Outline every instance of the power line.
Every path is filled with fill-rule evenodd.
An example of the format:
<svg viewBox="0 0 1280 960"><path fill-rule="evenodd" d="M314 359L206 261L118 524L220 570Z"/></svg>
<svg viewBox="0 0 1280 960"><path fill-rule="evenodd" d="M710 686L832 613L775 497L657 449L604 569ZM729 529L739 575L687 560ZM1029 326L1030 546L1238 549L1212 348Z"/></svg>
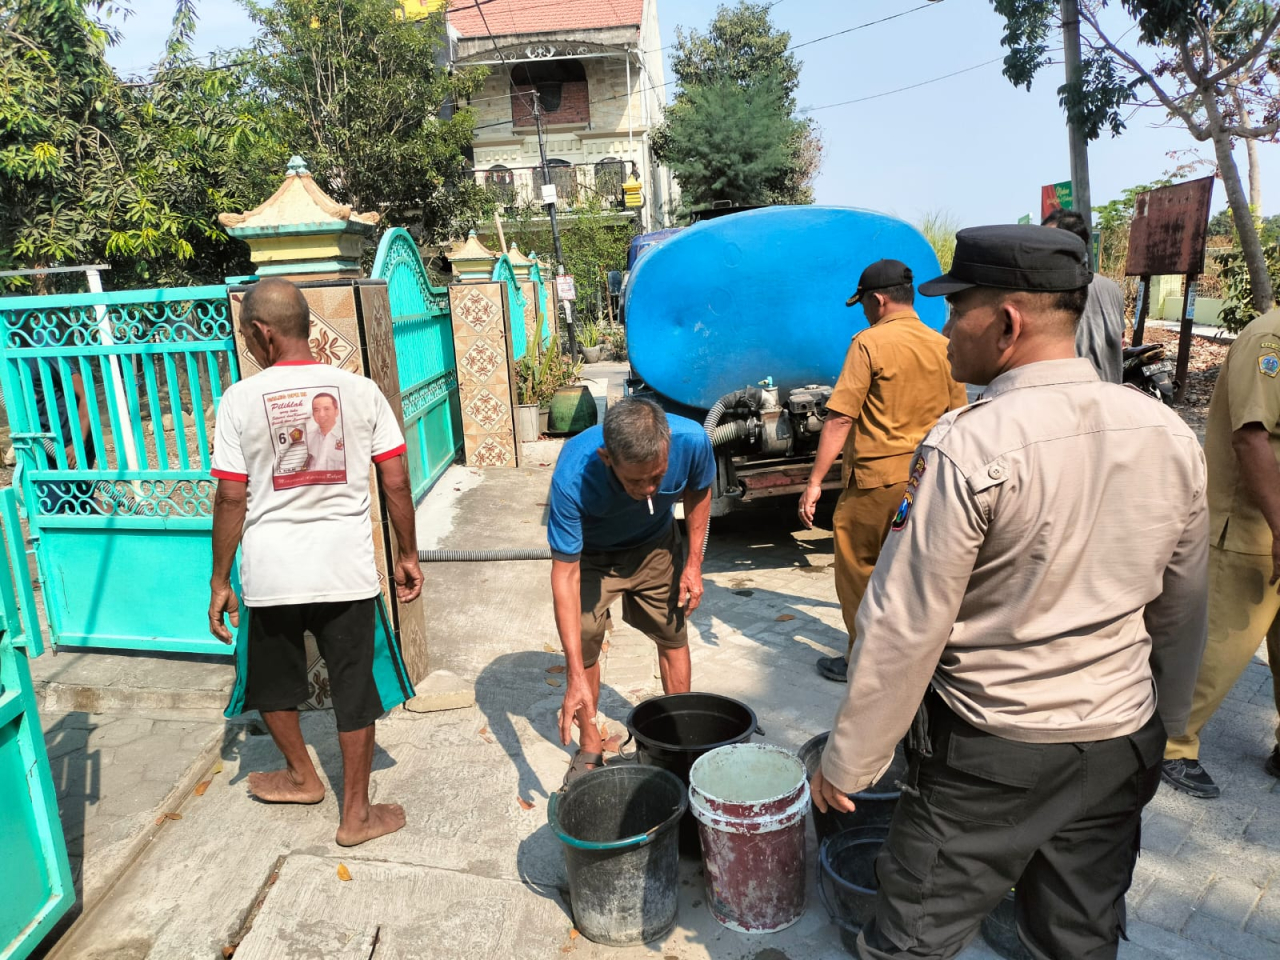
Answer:
<svg viewBox="0 0 1280 960"><path fill-rule="evenodd" d="M789 47L787 53L823 41L895 19L937 5L933 3L926 3L919 6L879 19L863 23L858 25Z"/></svg>
<svg viewBox="0 0 1280 960"><path fill-rule="evenodd" d="M798 112L806 114L821 110L860 103L911 90L979 69L997 62L1003 61L1004 57L998 57L969 67L913 84L867 96L814 107L801 108Z"/></svg>

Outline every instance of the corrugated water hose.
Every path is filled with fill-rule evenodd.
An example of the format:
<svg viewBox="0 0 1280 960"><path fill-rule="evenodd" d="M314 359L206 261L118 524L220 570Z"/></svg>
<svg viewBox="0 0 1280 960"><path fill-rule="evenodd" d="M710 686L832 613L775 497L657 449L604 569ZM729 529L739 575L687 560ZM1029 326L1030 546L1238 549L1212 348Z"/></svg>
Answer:
<svg viewBox="0 0 1280 960"><path fill-rule="evenodd" d="M719 447L747 436L750 431L750 422L743 420L736 420L716 427L708 433L714 447Z"/></svg>
<svg viewBox="0 0 1280 960"><path fill-rule="evenodd" d="M539 548L516 548L485 550L467 550L445 549L419 550L418 557L420 562L446 562L450 563L463 562L528 561L551 560L550 547Z"/></svg>

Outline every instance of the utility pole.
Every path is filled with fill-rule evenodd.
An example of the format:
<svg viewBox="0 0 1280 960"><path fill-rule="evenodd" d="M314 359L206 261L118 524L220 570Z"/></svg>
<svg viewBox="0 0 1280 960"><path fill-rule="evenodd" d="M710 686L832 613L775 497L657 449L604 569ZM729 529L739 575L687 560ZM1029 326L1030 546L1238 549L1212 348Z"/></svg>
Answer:
<svg viewBox="0 0 1280 960"><path fill-rule="evenodd" d="M1087 142L1083 129L1068 114L1068 127L1072 192L1072 209L1083 217L1087 229L1092 233L1092 218L1087 146ZM1066 77L1067 84L1077 83L1081 77L1080 18L1078 0L1061 0L1061 14L1064 44Z"/></svg>
<svg viewBox="0 0 1280 960"><path fill-rule="evenodd" d="M540 155L543 184L554 186L550 173L546 152L541 119L540 99L536 86L531 92L533 99L533 109ZM549 217L556 260L557 277L565 273L564 260L557 218L556 200L545 203ZM567 299L564 303L569 344L570 360L576 359L578 352L573 316L573 303Z"/></svg>

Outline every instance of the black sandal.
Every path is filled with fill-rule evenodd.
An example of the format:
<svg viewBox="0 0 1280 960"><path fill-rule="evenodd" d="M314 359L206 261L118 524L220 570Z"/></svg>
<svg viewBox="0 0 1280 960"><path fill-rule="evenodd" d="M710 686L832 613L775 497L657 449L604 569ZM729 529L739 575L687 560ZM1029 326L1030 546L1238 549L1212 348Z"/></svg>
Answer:
<svg viewBox="0 0 1280 960"><path fill-rule="evenodd" d="M564 778L562 786L567 786L575 780L584 775L602 767L604 762L603 754L586 752L579 748L574 755ZM587 767L588 763L595 766Z"/></svg>

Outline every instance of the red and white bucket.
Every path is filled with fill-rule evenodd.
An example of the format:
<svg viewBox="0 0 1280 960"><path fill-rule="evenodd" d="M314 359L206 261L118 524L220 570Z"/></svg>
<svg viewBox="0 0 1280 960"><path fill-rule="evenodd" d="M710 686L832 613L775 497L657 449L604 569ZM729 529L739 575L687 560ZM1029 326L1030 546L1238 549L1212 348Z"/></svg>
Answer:
<svg viewBox="0 0 1280 960"><path fill-rule="evenodd" d="M751 934L780 931L799 920L805 906L806 816L811 802L805 767L795 754L772 745L743 743L718 748L700 757L690 769L689 806L699 824L709 904L715 919L730 929Z"/></svg>

